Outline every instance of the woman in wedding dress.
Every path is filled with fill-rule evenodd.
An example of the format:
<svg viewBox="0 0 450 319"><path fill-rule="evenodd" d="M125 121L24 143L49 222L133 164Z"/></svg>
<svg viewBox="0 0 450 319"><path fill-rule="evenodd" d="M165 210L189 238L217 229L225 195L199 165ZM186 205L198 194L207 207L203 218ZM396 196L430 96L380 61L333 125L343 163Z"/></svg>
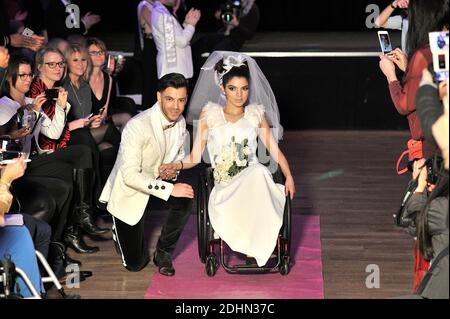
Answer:
<svg viewBox="0 0 450 319"><path fill-rule="evenodd" d="M162 166L160 172L166 169L190 169L199 163L206 146L214 173L215 185L209 197L209 217L213 228L217 235L226 242L232 250L255 258L259 268L266 264L274 250L282 223L287 193L293 199L295 191L294 181L286 158L278 147L277 140L282 134L276 102L267 80L253 59L242 54L230 52L214 52L205 64L195 89L189 110L188 121L197 110L199 103L204 106L199 116L197 131L192 152L180 162ZM265 162L262 157L258 158L259 153L265 156L266 152L257 152L258 146L257 137L265 146L276 163L267 167L259 162ZM236 158L234 173L229 173L227 163L233 155L230 146L241 145L241 157ZM272 178L272 173L269 168L276 168L278 163L286 179L285 185L275 184ZM264 92L252 92L252 90L261 90ZM212 88L210 82L215 83Z"/></svg>

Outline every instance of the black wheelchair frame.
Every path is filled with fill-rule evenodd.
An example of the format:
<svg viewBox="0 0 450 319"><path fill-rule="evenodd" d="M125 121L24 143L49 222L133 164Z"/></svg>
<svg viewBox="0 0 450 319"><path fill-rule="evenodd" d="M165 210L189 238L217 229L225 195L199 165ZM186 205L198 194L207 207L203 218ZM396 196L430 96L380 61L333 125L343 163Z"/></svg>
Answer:
<svg viewBox="0 0 450 319"><path fill-rule="evenodd" d="M283 275L287 275L290 271L290 267L291 259L290 254L291 232L291 221L292 217L290 196L286 196L286 201L283 219L283 224L278 237L276 249L277 253L277 261L276 265L259 267L255 265L236 265L232 266L225 263L225 242L221 239L215 239L213 229L208 216L208 209L209 195L214 185L213 170L210 166L206 171L200 174L197 196L197 219L198 247L199 255L201 262L205 264L205 269L208 276L213 277L217 270L217 258L215 252L215 245L219 243L220 251L220 263L227 272L233 274L253 274L272 273L279 272ZM284 184L284 177L279 168L273 176L275 182Z"/></svg>

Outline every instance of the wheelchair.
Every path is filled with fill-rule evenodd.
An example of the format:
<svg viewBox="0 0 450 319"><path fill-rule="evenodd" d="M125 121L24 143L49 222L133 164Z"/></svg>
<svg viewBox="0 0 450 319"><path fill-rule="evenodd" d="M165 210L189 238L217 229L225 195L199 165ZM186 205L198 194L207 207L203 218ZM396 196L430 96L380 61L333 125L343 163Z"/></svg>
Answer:
<svg viewBox="0 0 450 319"><path fill-rule="evenodd" d="M199 257L202 263L205 264L205 269L208 276L213 278L218 268L218 259L215 253L215 245L219 245L220 255L220 264L228 273L235 274L253 274L274 273L278 272L282 275L288 275L290 271L290 267L291 259L290 254L291 232L291 223L292 217L290 196L286 196L286 202L284 210L283 223L278 236L276 248L276 263L274 263L275 257L271 257L265 266L261 267L254 265L228 265L225 261L225 252L226 244L222 239L214 237L214 230L209 220L208 209L209 196L214 186L213 169L209 166L205 171L200 174L197 193L197 219L198 247ZM285 179L279 168L273 176L275 183L284 184Z"/></svg>

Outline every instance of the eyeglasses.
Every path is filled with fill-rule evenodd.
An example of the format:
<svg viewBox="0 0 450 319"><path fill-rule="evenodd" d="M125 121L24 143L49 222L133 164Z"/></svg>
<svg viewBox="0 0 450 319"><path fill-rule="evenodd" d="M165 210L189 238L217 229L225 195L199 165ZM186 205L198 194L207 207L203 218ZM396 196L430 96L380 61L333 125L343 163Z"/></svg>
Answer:
<svg viewBox="0 0 450 319"><path fill-rule="evenodd" d="M32 73L20 73L22 74L17 74L17 75L20 79L20 80L24 81L28 78L32 79L34 78L34 74Z"/></svg>
<svg viewBox="0 0 450 319"><path fill-rule="evenodd" d="M63 68L66 66L66 62L62 61L60 62L47 62L43 64L49 65L47 66L51 69L55 69L56 67L57 66L62 69Z"/></svg>
<svg viewBox="0 0 450 319"><path fill-rule="evenodd" d="M105 55L105 51L101 50L102 51L89 51L89 55L92 56L101 56Z"/></svg>
<svg viewBox="0 0 450 319"><path fill-rule="evenodd" d="M87 59L83 58L81 59L74 59L73 58L72 63L86 63L87 61Z"/></svg>

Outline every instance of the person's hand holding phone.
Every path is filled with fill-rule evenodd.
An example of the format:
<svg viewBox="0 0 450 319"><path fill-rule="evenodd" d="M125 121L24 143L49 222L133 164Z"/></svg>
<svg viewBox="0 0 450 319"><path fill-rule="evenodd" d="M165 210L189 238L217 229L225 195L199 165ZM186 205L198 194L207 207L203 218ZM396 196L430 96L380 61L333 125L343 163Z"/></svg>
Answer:
<svg viewBox="0 0 450 319"><path fill-rule="evenodd" d="M33 102L33 110L37 112L41 112L43 104L47 101L46 95L45 92L42 92L42 93L36 96Z"/></svg>
<svg viewBox="0 0 450 319"><path fill-rule="evenodd" d="M72 131L78 129L83 128L89 125L92 121L92 113L90 116L72 121L68 123L69 130Z"/></svg>
<svg viewBox="0 0 450 319"><path fill-rule="evenodd" d="M57 101L57 105L63 109L65 110L67 106L67 103L68 93L65 89L61 87L59 90Z"/></svg>
<svg viewBox="0 0 450 319"><path fill-rule="evenodd" d="M96 128L100 127L103 121L101 115L95 115L90 118L90 127L92 128Z"/></svg>
<svg viewBox="0 0 450 319"><path fill-rule="evenodd" d="M406 71L408 63L408 58L406 54L399 48L396 48L396 49L388 53L387 56L389 59L390 60L395 63L400 70L404 72Z"/></svg>
<svg viewBox="0 0 450 319"><path fill-rule="evenodd" d="M380 60L379 65L381 70L386 77L389 83L398 80L395 71L395 66L394 62L391 61L390 58L383 54L380 55Z"/></svg>
<svg viewBox="0 0 450 319"><path fill-rule="evenodd" d="M8 164L2 167L1 170L1 180L9 184L10 184L15 180L23 176L25 172L27 164L26 163L26 157L27 156L23 155L22 156L18 158L13 162L15 163Z"/></svg>

